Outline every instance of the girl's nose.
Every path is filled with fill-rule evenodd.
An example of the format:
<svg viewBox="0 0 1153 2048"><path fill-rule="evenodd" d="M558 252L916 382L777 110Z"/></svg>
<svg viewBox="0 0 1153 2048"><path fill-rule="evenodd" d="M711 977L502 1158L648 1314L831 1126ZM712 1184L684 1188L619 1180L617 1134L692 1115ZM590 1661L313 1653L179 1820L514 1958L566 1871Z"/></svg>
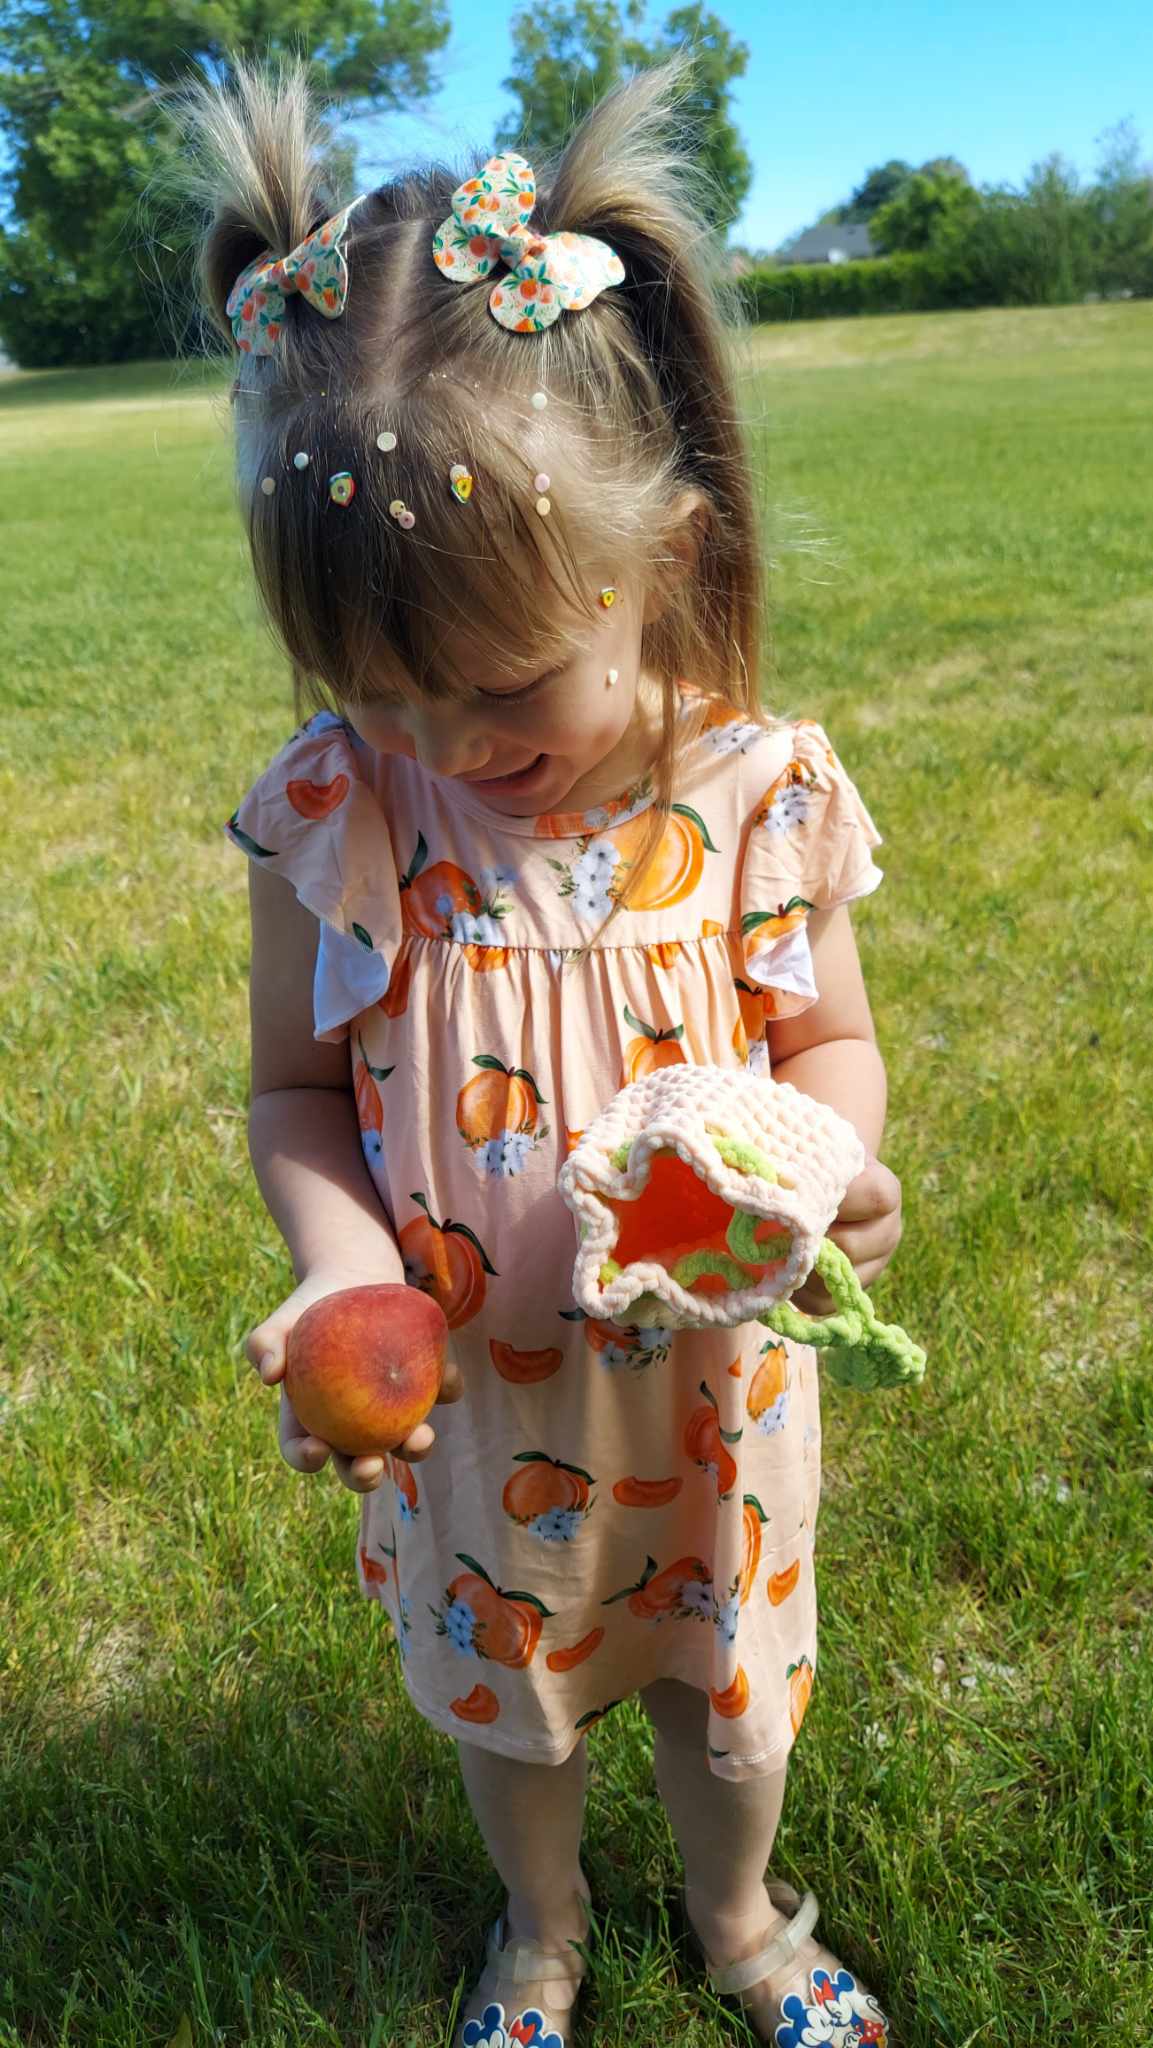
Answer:
<svg viewBox="0 0 1153 2048"><path fill-rule="evenodd" d="M443 777L475 772L483 767L488 757L487 747L482 737L470 728L466 715L459 706L447 704L428 712L417 713L413 718L410 729L417 760L422 768Z"/></svg>

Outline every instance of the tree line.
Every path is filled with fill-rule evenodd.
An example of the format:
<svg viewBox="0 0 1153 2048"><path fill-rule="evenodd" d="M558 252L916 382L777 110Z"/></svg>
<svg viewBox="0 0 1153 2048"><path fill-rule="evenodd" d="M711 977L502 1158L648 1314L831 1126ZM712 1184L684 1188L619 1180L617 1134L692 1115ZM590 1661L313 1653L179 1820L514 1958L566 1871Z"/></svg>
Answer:
<svg viewBox="0 0 1153 2048"><path fill-rule="evenodd" d="M166 109L166 94L191 73L226 76L231 59L304 55L330 115L334 189L354 190L354 153L341 129L352 118L422 104L436 91L436 60L451 35L447 0L328 0L312 22L298 0L213 0L212 8L157 8L152 0L0 0L0 134L8 159L0 179L11 220L0 231L0 344L21 367L56 367L189 352L201 337L189 270L190 224L163 209L166 166L181 145ZM931 277L930 300L945 276L968 281L955 303L990 303L987 293L1077 299L1090 291L1153 293L1153 183L1129 124L1121 124L1094 184L1084 188L1060 156L1035 167L1023 192L974 185L955 158L939 158L917 168L897 160L869 171L851 197L824 219L867 221L882 263L830 266L838 272L871 270L871 293L917 293L913 278ZM496 140L542 162L562 147L575 122L618 80L687 47L693 55L690 90L678 113L678 141L695 161L697 202L721 239L739 213L752 181L752 164L731 112L731 87L746 69L750 51L701 0L680 0L656 29L645 29L645 0L542 0L514 16L509 115ZM752 265L745 292L754 314L773 316L785 276L779 256L766 253ZM833 279L806 285L817 310L874 308L858 276L859 307Z"/></svg>

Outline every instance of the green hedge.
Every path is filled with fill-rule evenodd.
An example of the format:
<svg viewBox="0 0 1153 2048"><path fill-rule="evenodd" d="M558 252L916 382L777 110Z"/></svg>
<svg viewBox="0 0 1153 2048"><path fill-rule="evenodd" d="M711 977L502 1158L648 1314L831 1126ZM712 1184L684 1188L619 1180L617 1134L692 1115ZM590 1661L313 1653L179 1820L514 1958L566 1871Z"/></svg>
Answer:
<svg viewBox="0 0 1153 2048"><path fill-rule="evenodd" d="M973 301L958 299L940 274L939 265L920 253L904 253L885 258L855 260L839 264L770 265L752 270L738 280L738 288L749 318L757 322L935 310Z"/></svg>

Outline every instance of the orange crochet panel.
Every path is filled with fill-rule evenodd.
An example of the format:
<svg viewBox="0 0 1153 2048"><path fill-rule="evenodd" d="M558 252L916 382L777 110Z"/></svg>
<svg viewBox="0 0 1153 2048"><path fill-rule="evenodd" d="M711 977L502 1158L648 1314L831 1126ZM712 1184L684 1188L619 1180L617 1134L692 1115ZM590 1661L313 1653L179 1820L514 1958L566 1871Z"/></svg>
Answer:
<svg viewBox="0 0 1153 2048"><path fill-rule="evenodd" d="M734 1205L717 1195L689 1161L670 1149L653 1154L647 1181L638 1196L627 1198L604 1196L605 1206L617 1219L618 1230L611 1257L622 1267L635 1263L654 1263L671 1272L680 1260L697 1251L712 1251L729 1258L733 1256L727 1241L735 1214ZM754 1227L754 1240L767 1246L775 1236L785 1240L773 1258L754 1264L741 1260L750 1288L786 1261L790 1234L776 1218L761 1218ZM731 1281L718 1271L701 1271L686 1284L693 1295L723 1295L731 1289Z"/></svg>
<svg viewBox="0 0 1153 2048"><path fill-rule="evenodd" d="M580 1242L574 1272L574 1299L588 1316L603 1320L734 1326L789 1298L811 1271L847 1187L865 1165L865 1148L852 1126L834 1111L790 1086L741 1071L680 1064L656 1070L622 1089L582 1133L558 1175L558 1187L577 1219Z"/></svg>

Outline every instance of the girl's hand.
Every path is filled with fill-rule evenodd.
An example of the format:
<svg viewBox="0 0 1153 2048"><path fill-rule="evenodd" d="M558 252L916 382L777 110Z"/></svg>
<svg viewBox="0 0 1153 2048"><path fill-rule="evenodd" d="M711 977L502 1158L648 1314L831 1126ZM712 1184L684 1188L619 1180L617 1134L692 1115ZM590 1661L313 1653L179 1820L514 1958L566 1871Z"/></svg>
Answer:
<svg viewBox="0 0 1153 2048"><path fill-rule="evenodd" d="M312 1270L294 1291L269 1317L250 1331L245 1341L246 1355L266 1385L273 1386L284 1378L286 1339L297 1320L312 1303L342 1289L371 1283L378 1276L336 1266ZM284 1461L298 1471L311 1473L322 1468L331 1454L338 1478L348 1489L361 1494L375 1489L384 1475L384 1460L378 1456L350 1457L307 1431L296 1415L282 1387L279 1420L279 1447ZM426 1458L435 1441L435 1432L426 1420L391 1454L414 1463ZM453 1403L465 1391L458 1366L448 1361L438 1403Z"/></svg>
<svg viewBox="0 0 1153 2048"><path fill-rule="evenodd" d="M901 1184L891 1170L869 1153L865 1167L849 1186L827 1235L852 1262L862 1287L867 1288L884 1270L902 1236ZM789 1299L804 1313L821 1317L836 1313L836 1305L815 1272Z"/></svg>

